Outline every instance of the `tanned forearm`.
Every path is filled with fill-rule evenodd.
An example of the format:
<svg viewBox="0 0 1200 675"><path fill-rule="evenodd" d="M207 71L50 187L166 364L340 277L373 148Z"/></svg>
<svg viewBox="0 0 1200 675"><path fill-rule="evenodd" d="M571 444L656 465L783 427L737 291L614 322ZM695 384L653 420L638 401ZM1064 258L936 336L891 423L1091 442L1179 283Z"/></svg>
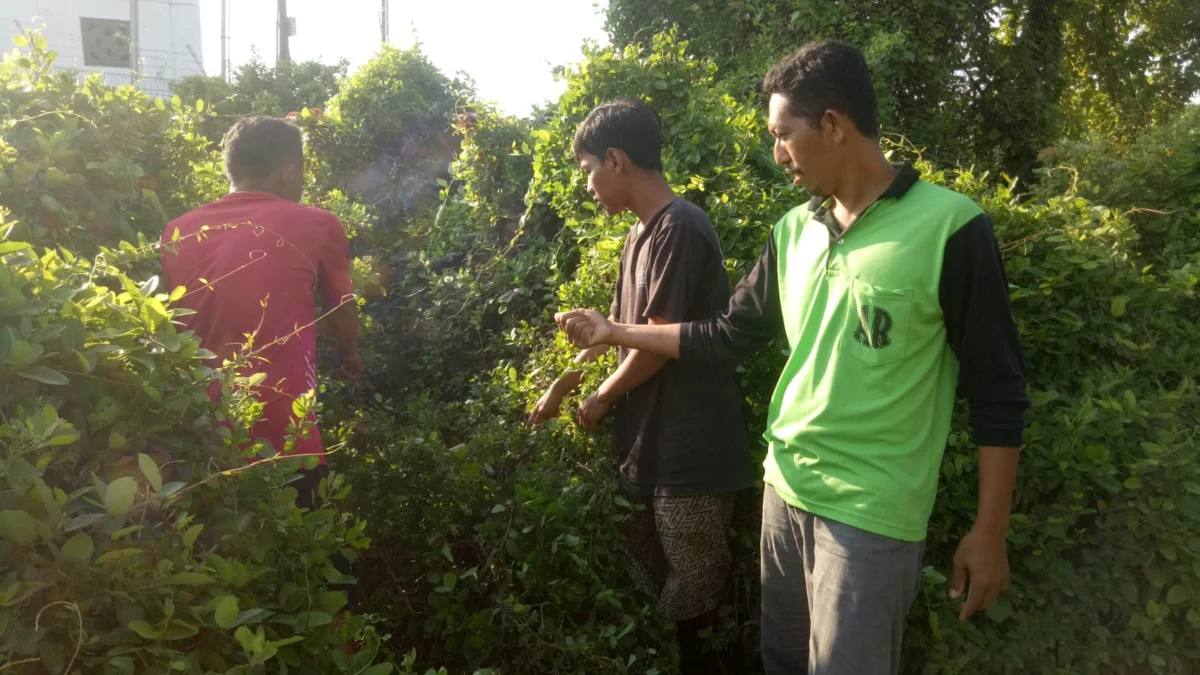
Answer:
<svg viewBox="0 0 1200 675"><path fill-rule="evenodd" d="M654 325L642 325L612 324L613 332L612 337L608 340L611 344L674 359L679 358L680 350L680 324Z"/></svg>
<svg viewBox="0 0 1200 675"><path fill-rule="evenodd" d="M632 390L643 384L656 374L668 361L667 357L662 356L643 351L633 350L622 363L615 373L602 384L597 391L598 398L605 403L610 403Z"/></svg>
<svg viewBox="0 0 1200 675"><path fill-rule="evenodd" d="M551 386L552 391L562 399L571 394L580 384L584 376L584 371L575 369L564 371ZM610 345L599 345L580 351L573 360L576 364L589 363L598 359L610 349Z"/></svg>
<svg viewBox="0 0 1200 675"><path fill-rule="evenodd" d="M1011 447L984 446L979 448L978 454L979 468L979 488L978 503L975 527L996 536L1003 537L1007 534L1012 503L1012 499L1018 463L1019 449Z"/></svg>
<svg viewBox="0 0 1200 675"><path fill-rule="evenodd" d="M649 380L667 363L668 357L645 351L633 350L622 363L616 372L605 381L597 391L598 398L605 403L610 403ZM651 326L671 327L667 320L661 317L655 316L648 318Z"/></svg>

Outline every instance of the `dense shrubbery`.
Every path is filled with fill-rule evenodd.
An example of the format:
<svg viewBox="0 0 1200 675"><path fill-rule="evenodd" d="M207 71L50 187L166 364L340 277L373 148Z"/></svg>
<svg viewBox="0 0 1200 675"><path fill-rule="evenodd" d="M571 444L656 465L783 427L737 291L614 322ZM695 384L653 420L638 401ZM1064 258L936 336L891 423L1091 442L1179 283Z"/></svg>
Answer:
<svg viewBox="0 0 1200 675"><path fill-rule="evenodd" d="M605 218L588 198L569 149L574 127L595 103L619 96L645 96L663 113L668 181L712 215L734 278L745 272L777 218L802 200L772 165L761 110L727 94L712 63L692 56L672 33L617 50L593 48L564 72L568 91L535 122L508 119L472 101L469 89L442 76L415 52L388 51L346 82L327 116L303 115L312 171L308 197L341 215L350 233L363 296L363 350L371 374L353 387L324 381L321 394L334 467L344 479L329 489L351 516L326 508L304 515L294 507L286 466L232 472L244 423L255 411L237 377L226 378L227 402L209 404L195 342L171 324L170 289L154 289L143 250L116 242L156 233L167 217L219 192L218 169L195 125L205 121L197 106L158 107L130 90L76 92L74 82L45 76L37 60L5 66L0 142L0 203L15 211L0 228L0 362L4 492L0 499L0 668L23 661L53 672L160 672L178 661L186 672L276 672L286 662L301 672L362 672L379 640L361 617L335 632L328 621L342 598L325 590L330 553L355 548L363 612L378 618L406 669L446 665L452 673L671 673L670 626L625 578L619 529L631 506L616 493L611 435L582 433L571 420L572 400L559 419L534 432L520 424L529 405L573 355L547 319L559 306L608 306L627 218ZM1192 111L1123 149L1075 143L1043 157L1049 167L1032 196L993 176L930 166L908 145L889 150L916 159L927 179L971 195L992 215L1005 253L1034 401L1010 538L1014 590L984 618L957 623L943 574L975 511L975 463L959 410L931 523L924 593L910 620L906 673L1191 673L1200 655L1200 470L1193 457L1200 416L1195 364L1200 362L1200 246L1195 211L1196 119ZM713 641L733 647L730 672L752 672L757 628L757 494L750 490L730 536L737 560L734 585ZM782 343L741 365L749 434L759 437ZM345 664L329 645L354 632L367 641L362 663ZM80 215L58 234L43 196ZM94 152L138 167L109 178ZM599 383L610 356L589 368L580 396ZM110 185L110 198L76 187Z"/></svg>
<svg viewBox="0 0 1200 675"><path fill-rule="evenodd" d="M11 210L15 220L8 236L39 244L63 245L83 254L94 254L98 245L123 241L136 242L140 233L157 239L170 215L219 192L224 180L203 142L198 142L196 124L200 117L196 109L149 99L130 86L116 88L104 87L96 75L79 86L71 73L51 73L52 59L40 34L18 37L18 44L34 44L29 53L7 59L0 69L0 130L0 202Z"/></svg>
<svg viewBox="0 0 1200 675"><path fill-rule="evenodd" d="M181 291L158 287L156 249L136 244L145 236L156 238L170 216L216 194L218 183L204 140L193 129L201 111L174 103L172 112L129 87L113 89L48 73L51 60L39 35L28 35L32 51L0 64L0 311L0 669L23 673L123 673L390 672L391 664L373 666L381 641L362 616L333 624L347 598L325 586L340 579L329 558L338 551L366 548L365 523L328 507L305 513L295 506L295 463L273 462L246 469L245 458L258 451L245 432L260 408L246 393L253 381L235 375L235 363L216 373L202 364L204 354L193 336L176 328L180 311L170 307ZM336 647L352 637L365 641L359 655L346 659ZM326 489L331 506L346 498L341 479L331 479ZM206 390L215 376L224 383L221 404L211 403Z"/></svg>
<svg viewBox="0 0 1200 675"><path fill-rule="evenodd" d="M1013 194L1012 186L968 171L944 172L921 162L928 179L968 193L993 215L1006 253L1035 402L1010 542L1015 590L985 618L968 625L957 623L944 578L954 546L972 520L975 504L975 465L960 416L945 463L943 485L930 532L926 591L909 627L908 660L910 672L1187 672L1198 651L1191 599L1198 589L1195 542L1200 474L1190 456L1200 416L1200 395L1190 374L1197 359L1196 268L1177 264L1145 269L1143 249L1154 246L1122 209L1102 206L1116 191L1084 196L1048 191L1032 202ZM605 672L641 672L647 665L636 641L606 642L598 639L631 620L644 635L662 636L669 630L627 585L619 558L610 554L617 529L587 509L562 510L522 528L519 519L554 499L566 505L578 494L605 495L611 491L611 447L574 429L567 417L537 433L516 426L523 407L564 365L571 351L534 324L547 316L537 311L508 317L529 320L526 329L494 331L501 354L517 354L462 391L466 402L440 404L423 397L366 405L347 425L371 452L342 458L358 482L374 485L359 504L393 552L376 596L393 629L436 663L498 667L507 672L595 672L566 654L585 643L595 659L617 658ZM554 306L607 305L626 220L601 217L587 198L569 152L570 133L592 104L619 95L647 95L663 110L669 180L680 192L711 210L734 273L745 270L778 215L803 199L782 185L766 155L760 116L714 87L711 64L687 56L682 44L661 35L652 47L592 51L581 66L567 70L568 92L531 136L532 170L525 229L553 220L549 248L516 249L511 259L544 255L559 291ZM718 639L753 645L756 525L749 517L738 522L733 541L739 555L738 584ZM776 360L769 352L743 366L751 428L761 429L763 397L773 382ZM455 173L465 188L446 192L438 227L452 233L477 231L460 206L478 179L461 163ZM572 588L576 594L625 597L620 613L575 615L560 594ZM585 565L591 576L534 573L524 546L530 536L541 538L538 562ZM555 598L532 623L505 624L514 602L524 609L546 601ZM460 276L491 270L493 249L465 261ZM421 353L437 353L444 345L420 345ZM478 316L470 335L486 328Z"/></svg>
<svg viewBox="0 0 1200 675"><path fill-rule="evenodd" d="M1134 223L1139 237L1136 247L1146 260L1176 266L1193 258L1200 249L1200 132L1200 107L1191 106L1176 118L1136 139L1125 148L1102 138L1070 143L1043 153L1046 176L1037 191L1043 196L1068 192L1085 196L1125 210Z"/></svg>
<svg viewBox="0 0 1200 675"><path fill-rule="evenodd" d="M183 103L194 106L198 101L205 101L213 113L201 122L200 129L213 145L217 145L237 117L247 115L281 116L307 109L323 109L331 98L338 92L341 80L346 76L348 64L344 60L332 66L313 61L301 62L284 60L269 68L256 53L251 60L233 70L229 81L216 76L189 76L172 84L172 92L181 98Z"/></svg>

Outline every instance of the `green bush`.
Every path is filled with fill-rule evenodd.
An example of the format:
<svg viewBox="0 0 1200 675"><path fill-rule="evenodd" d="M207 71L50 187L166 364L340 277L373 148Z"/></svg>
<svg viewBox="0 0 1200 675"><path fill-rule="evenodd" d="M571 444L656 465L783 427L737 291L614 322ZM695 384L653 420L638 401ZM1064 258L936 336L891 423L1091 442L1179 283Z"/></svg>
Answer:
<svg viewBox="0 0 1200 675"><path fill-rule="evenodd" d="M383 227L397 228L405 218L431 211L439 192L438 179L445 179L447 167L458 150L451 129L460 105L474 97L469 85L443 76L417 49L402 51L386 46L382 52L345 81L339 92L329 103L329 115L334 123L328 142L319 150L329 169L321 178L327 187L341 189L375 209Z"/></svg>
<svg viewBox="0 0 1200 675"><path fill-rule="evenodd" d="M30 34L30 54L8 58L0 69L0 109L6 112L0 211L0 670L24 673L262 673L266 672L387 673L395 666L379 662L380 638L362 615L335 622L347 599L327 586L344 580L329 560L340 551L352 558L369 544L364 522L334 509L349 492L341 476L332 476L321 489L328 505L308 512L295 506L298 461L245 464L265 448L247 435L262 407L248 394L256 378L236 376L242 361L211 370L194 336L178 327L183 310L170 307L185 291L158 287L156 246L136 246L128 240L155 232L167 218L163 204L195 205L197 187L215 185L204 172L213 169L201 140L190 130L189 113L174 103L174 116L136 91L47 75L51 57L40 35ZM8 209L26 214L30 203L44 206L29 223L13 218ZM351 639L363 642L357 655L347 658L337 647ZM208 395L214 385L224 393L215 404ZM301 420L312 401L295 406ZM61 214L61 227L46 214Z"/></svg>
<svg viewBox="0 0 1200 675"><path fill-rule="evenodd" d="M1200 248L1200 150L1200 106L1192 105L1166 124L1150 130L1125 148L1103 139L1070 143L1043 153L1044 176L1038 192L1043 195L1069 191L1127 211L1140 238L1136 248L1150 262L1160 262L1170 267L1190 260Z"/></svg>
<svg viewBox="0 0 1200 675"><path fill-rule="evenodd" d="M154 277L140 284L124 275L125 258L140 255L126 244L126 253L104 250L93 260L10 240L0 244L0 304L0 415L4 453L0 468L0 635L0 668L22 664L26 672L75 672L118 673L151 672L258 672L267 664L279 672L360 672L374 660L380 642L363 617L353 617L336 629L330 623L346 602L345 593L327 591L325 584L341 580L329 559L338 551L365 548L364 524L327 507L306 513L295 506L294 463L245 468L246 429L257 414L258 404L234 394L250 384L246 378L229 378L223 407L210 403L207 391L213 372L202 365L203 353L192 335L177 331L168 293L156 292ZM361 655L347 660L334 648L355 635L367 640ZM346 497L341 478L332 478L325 490L332 505Z"/></svg>
<svg viewBox="0 0 1200 675"><path fill-rule="evenodd" d="M63 245L83 254L94 253L98 245L113 245L120 241L137 242L140 234L156 239L170 218L221 193L225 182L196 126L204 111L148 98L131 86L103 87L97 74L79 84L71 73L51 72L55 53L46 51L45 37L32 32L16 38L19 45L32 45L34 49L5 56L0 68L0 201L9 208L16 218L10 236L37 243Z"/></svg>
<svg viewBox="0 0 1200 675"><path fill-rule="evenodd" d="M1137 260L1135 227L1123 213L1071 195L1021 203L1008 187L988 188L978 176L963 173L928 175L974 197L996 222L998 237L1005 246L1013 304L1026 357L1032 408L1018 484L1009 547L1014 589L979 622L956 623L943 576L957 542L974 516L976 479L961 410L951 437L929 537L925 598L910 627L908 646L913 672L1189 673L1200 648L1196 638L1200 615L1189 600L1200 585L1200 549L1192 535L1200 518L1200 470L1191 455L1200 425L1200 395L1191 365L1199 359L1195 289L1200 268L1184 268L1156 275Z"/></svg>
<svg viewBox="0 0 1200 675"><path fill-rule="evenodd" d="M581 63L563 70L567 93L533 123L497 115L415 53L390 50L345 82L328 116L301 115L312 170L308 196L343 219L357 256L354 275L364 294L362 342L370 376L353 387L327 380L320 392L335 472L325 493L353 516L328 507L304 514L294 506L294 465L244 466L245 430L258 411L233 363L210 373L192 336L178 332L170 289L159 289L139 235L155 237L167 217L221 193L220 171L196 126L212 111L51 76L43 44L0 65L0 206L11 208L0 229L0 619L0 668L34 672L387 672L391 664L370 665L379 650L408 655L400 669L442 665L477 674L671 673L671 627L625 577L620 527L633 508L616 491L612 434L586 434L572 423L573 406L613 367L613 355L587 367L584 385L556 419L535 432L520 424L529 405L574 356L548 317L558 307L607 307L628 217L607 219L588 198L569 148L575 125L598 102L622 96L646 97L663 115L666 175L677 191L709 210L735 280L749 268L777 217L804 200L772 165L759 104L727 96L711 62L688 55L686 43L667 33L622 49L588 48ZM1195 235L1195 112L1111 156L1110 146L1064 145L1033 195L969 170L938 170L905 145L886 148L896 157L915 157L927 180L970 194L993 218L1006 259L1033 403L1009 539L1014 589L982 618L959 624L944 579L954 548L974 518L976 475L964 409L957 410L930 529L923 596L910 617L904 673L1191 674L1200 658L1200 469L1192 456L1200 426L1200 396L1193 365L1200 361L1200 243ZM712 641L731 648L732 671L753 674L757 626L757 491L749 491L729 536L736 557L735 582ZM783 342L740 365L750 435L759 437ZM342 601L329 557L348 550L361 584L362 610L386 627L381 638L361 615L333 628ZM365 645L349 662L335 647L354 635ZM216 404L206 394L214 377L227 394Z"/></svg>
<svg viewBox="0 0 1200 675"><path fill-rule="evenodd" d="M906 673L1190 673L1198 655L1200 547L1193 536L1200 518L1200 471L1190 454L1200 427L1200 395L1191 365L1200 362L1196 246L1180 239L1170 257L1156 250L1125 209L1105 207L1072 191L1047 189L1032 201L986 175L939 169L917 158L926 179L969 194L992 215L1008 266L1013 304L1027 357L1033 407L1016 498L1009 549L1014 589L982 619L960 624L945 581L954 548L973 520L976 498L975 460L967 435L965 408L957 411L930 530L924 595L912 614L906 645ZM517 424L525 408L568 362L572 352L540 315L486 343L441 336L415 344L405 361L459 347L458 359L502 359L447 404L419 393L401 400L355 398L341 430L354 450L338 460L365 488L354 505L378 529L374 539L396 543L367 555L379 585L372 605L402 641L430 659L467 670L488 666L507 672L661 672L672 667L661 649L671 628L653 612L654 601L631 590L618 554L621 501L614 496L612 440L580 433L570 419L573 401L564 404L563 418L534 433ZM652 47L589 51L583 63L565 70L567 93L531 134L532 169L525 224L553 223L554 238L546 248L533 248L558 292L548 308L608 305L622 237L631 220L603 218L586 196L568 146L575 126L595 103L619 96L645 96L663 112L668 179L681 193L710 210L735 278L752 262L776 217L805 198L787 187L768 157L760 112L719 93L708 62L692 58L672 36L657 36ZM758 637L755 499L750 499L730 536L738 560L733 593L714 641L752 646ZM741 366L752 435L760 435L766 397L778 373L778 351L771 349ZM476 226L453 199L443 204L437 241L472 240ZM427 303L454 296L451 310L486 301L484 286L431 287ZM592 367L580 395L597 384L607 362ZM459 279L489 267L468 260ZM911 147L894 146L893 156L917 156ZM735 672L753 672L758 667L747 657ZM460 162L455 174L478 179ZM540 612L516 619L516 608ZM591 598L585 615L576 598ZM1147 269L1148 254L1163 261Z"/></svg>
<svg viewBox="0 0 1200 675"><path fill-rule="evenodd" d="M193 106L200 101L207 102L214 112L200 124L204 135L215 147L237 118L248 115L264 115L280 117L307 109L323 109L339 88L340 81L345 77L348 64L344 60L332 66L313 61L301 62L285 60L269 68L255 52L250 61L233 70L229 81L213 76L189 76L172 83L172 91L186 104Z"/></svg>

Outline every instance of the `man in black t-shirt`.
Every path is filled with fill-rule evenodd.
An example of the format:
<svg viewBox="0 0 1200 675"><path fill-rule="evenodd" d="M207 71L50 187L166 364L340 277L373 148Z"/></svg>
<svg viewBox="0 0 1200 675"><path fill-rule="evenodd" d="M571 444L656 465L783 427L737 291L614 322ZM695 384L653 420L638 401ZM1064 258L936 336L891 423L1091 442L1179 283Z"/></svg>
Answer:
<svg viewBox="0 0 1200 675"><path fill-rule="evenodd" d="M659 597L661 612L679 623L682 674L709 672L713 661L704 657L698 632L712 623L727 586L732 562L725 535L733 513L734 493L751 485L753 475L742 414L742 398L730 367L682 362L641 351L620 349L618 370L578 407L579 424L594 431L610 407L615 409L619 453L620 486L640 506L625 526L632 578L640 588ZM617 322L633 324L671 324L703 319L721 311L729 300L729 283L721 250L713 225L702 209L675 194L662 174L660 126L654 110L641 101L627 100L603 104L589 114L574 137L575 159L588 178L588 191L611 216L631 210L639 219L626 238L611 315ZM540 399L529 419L534 425L557 415L562 399L578 386L582 375L577 370L561 376ZM580 352L577 363L598 358L607 347Z"/></svg>

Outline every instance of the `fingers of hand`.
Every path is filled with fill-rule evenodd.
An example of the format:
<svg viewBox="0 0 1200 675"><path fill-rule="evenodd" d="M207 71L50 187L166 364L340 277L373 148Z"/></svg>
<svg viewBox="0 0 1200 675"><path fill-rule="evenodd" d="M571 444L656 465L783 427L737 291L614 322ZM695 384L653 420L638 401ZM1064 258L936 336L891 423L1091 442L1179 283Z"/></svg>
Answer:
<svg viewBox="0 0 1200 675"><path fill-rule="evenodd" d="M560 312L555 314L555 320L560 326L564 326L569 320L578 316L581 314L581 310L576 309L565 312Z"/></svg>
<svg viewBox="0 0 1200 675"><path fill-rule="evenodd" d="M953 566L950 597L956 599L961 597L966 586L967 578L967 568L960 559L960 557L956 555Z"/></svg>
<svg viewBox="0 0 1200 675"><path fill-rule="evenodd" d="M991 583L973 579L967 593L967 598L962 607L959 616L960 620L965 621L978 611L986 608L985 601L993 592L994 583Z"/></svg>
<svg viewBox="0 0 1200 675"><path fill-rule="evenodd" d="M585 317L576 317L568 320L566 330L569 339L578 347L590 347L590 336L592 332L592 323Z"/></svg>

